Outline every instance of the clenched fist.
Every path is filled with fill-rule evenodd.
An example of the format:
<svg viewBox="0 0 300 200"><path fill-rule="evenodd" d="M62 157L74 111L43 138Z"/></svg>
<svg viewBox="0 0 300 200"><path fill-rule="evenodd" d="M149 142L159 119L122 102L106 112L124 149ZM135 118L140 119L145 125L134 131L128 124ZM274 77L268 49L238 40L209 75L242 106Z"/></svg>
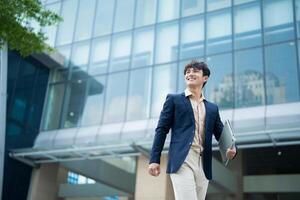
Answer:
<svg viewBox="0 0 300 200"><path fill-rule="evenodd" d="M151 163L150 165L149 163L148 171L150 175L154 176L158 176L160 173L160 164L156 163Z"/></svg>

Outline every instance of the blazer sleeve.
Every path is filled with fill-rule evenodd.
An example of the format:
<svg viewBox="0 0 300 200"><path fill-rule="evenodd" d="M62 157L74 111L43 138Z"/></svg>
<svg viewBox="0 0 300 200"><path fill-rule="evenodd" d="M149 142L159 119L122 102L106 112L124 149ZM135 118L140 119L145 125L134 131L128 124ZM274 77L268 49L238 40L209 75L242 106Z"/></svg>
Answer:
<svg viewBox="0 0 300 200"><path fill-rule="evenodd" d="M223 124L220 118L219 110L217 106L217 115L214 127L214 131L213 132L215 137L218 142L219 140L223 130L224 125Z"/></svg>
<svg viewBox="0 0 300 200"><path fill-rule="evenodd" d="M157 127L155 130L155 134L154 141L152 147L150 159L150 163L160 163L161 152L162 152L166 137L172 125L174 116L174 105L173 101L172 96L171 94L168 94L162 110L160 114L160 115Z"/></svg>

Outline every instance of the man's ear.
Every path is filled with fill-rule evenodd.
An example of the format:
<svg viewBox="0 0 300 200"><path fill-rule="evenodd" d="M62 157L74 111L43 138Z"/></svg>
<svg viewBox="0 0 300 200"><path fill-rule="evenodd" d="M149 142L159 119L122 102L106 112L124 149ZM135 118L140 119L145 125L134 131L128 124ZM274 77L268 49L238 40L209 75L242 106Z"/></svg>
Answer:
<svg viewBox="0 0 300 200"><path fill-rule="evenodd" d="M205 80L203 81L207 82L208 78L208 76L204 76Z"/></svg>

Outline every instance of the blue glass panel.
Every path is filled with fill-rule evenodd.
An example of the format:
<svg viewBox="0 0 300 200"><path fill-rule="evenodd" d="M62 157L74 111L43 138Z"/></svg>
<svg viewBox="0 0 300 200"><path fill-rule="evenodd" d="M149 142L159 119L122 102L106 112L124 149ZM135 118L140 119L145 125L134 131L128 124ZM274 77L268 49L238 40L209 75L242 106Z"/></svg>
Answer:
<svg viewBox="0 0 300 200"><path fill-rule="evenodd" d="M297 60L295 45L294 41L289 43L286 43L275 45L265 47L266 70L266 74L267 100L267 104L274 104L288 102L299 101L299 85L297 65L296 58Z"/></svg>
<svg viewBox="0 0 300 200"><path fill-rule="evenodd" d="M207 62L211 72L211 74L205 87L206 91L205 96L210 100L215 103L222 109L232 108L233 106L233 82L232 59L232 55L231 53L229 54L225 54L208 57L207 58Z"/></svg>

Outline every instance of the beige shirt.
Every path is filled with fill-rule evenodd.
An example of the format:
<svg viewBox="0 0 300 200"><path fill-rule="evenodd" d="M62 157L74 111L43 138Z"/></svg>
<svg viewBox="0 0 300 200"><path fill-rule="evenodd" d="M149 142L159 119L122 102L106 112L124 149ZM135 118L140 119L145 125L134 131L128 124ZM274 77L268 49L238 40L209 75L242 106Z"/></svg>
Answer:
<svg viewBox="0 0 300 200"><path fill-rule="evenodd" d="M188 88L186 88L185 93L186 98L188 96L192 106L195 122L195 133L193 141L191 148L198 152L199 153L203 151L204 132L205 128L205 115L206 115L204 102L202 101L205 99L203 94L202 92L201 97L198 101L196 98Z"/></svg>

